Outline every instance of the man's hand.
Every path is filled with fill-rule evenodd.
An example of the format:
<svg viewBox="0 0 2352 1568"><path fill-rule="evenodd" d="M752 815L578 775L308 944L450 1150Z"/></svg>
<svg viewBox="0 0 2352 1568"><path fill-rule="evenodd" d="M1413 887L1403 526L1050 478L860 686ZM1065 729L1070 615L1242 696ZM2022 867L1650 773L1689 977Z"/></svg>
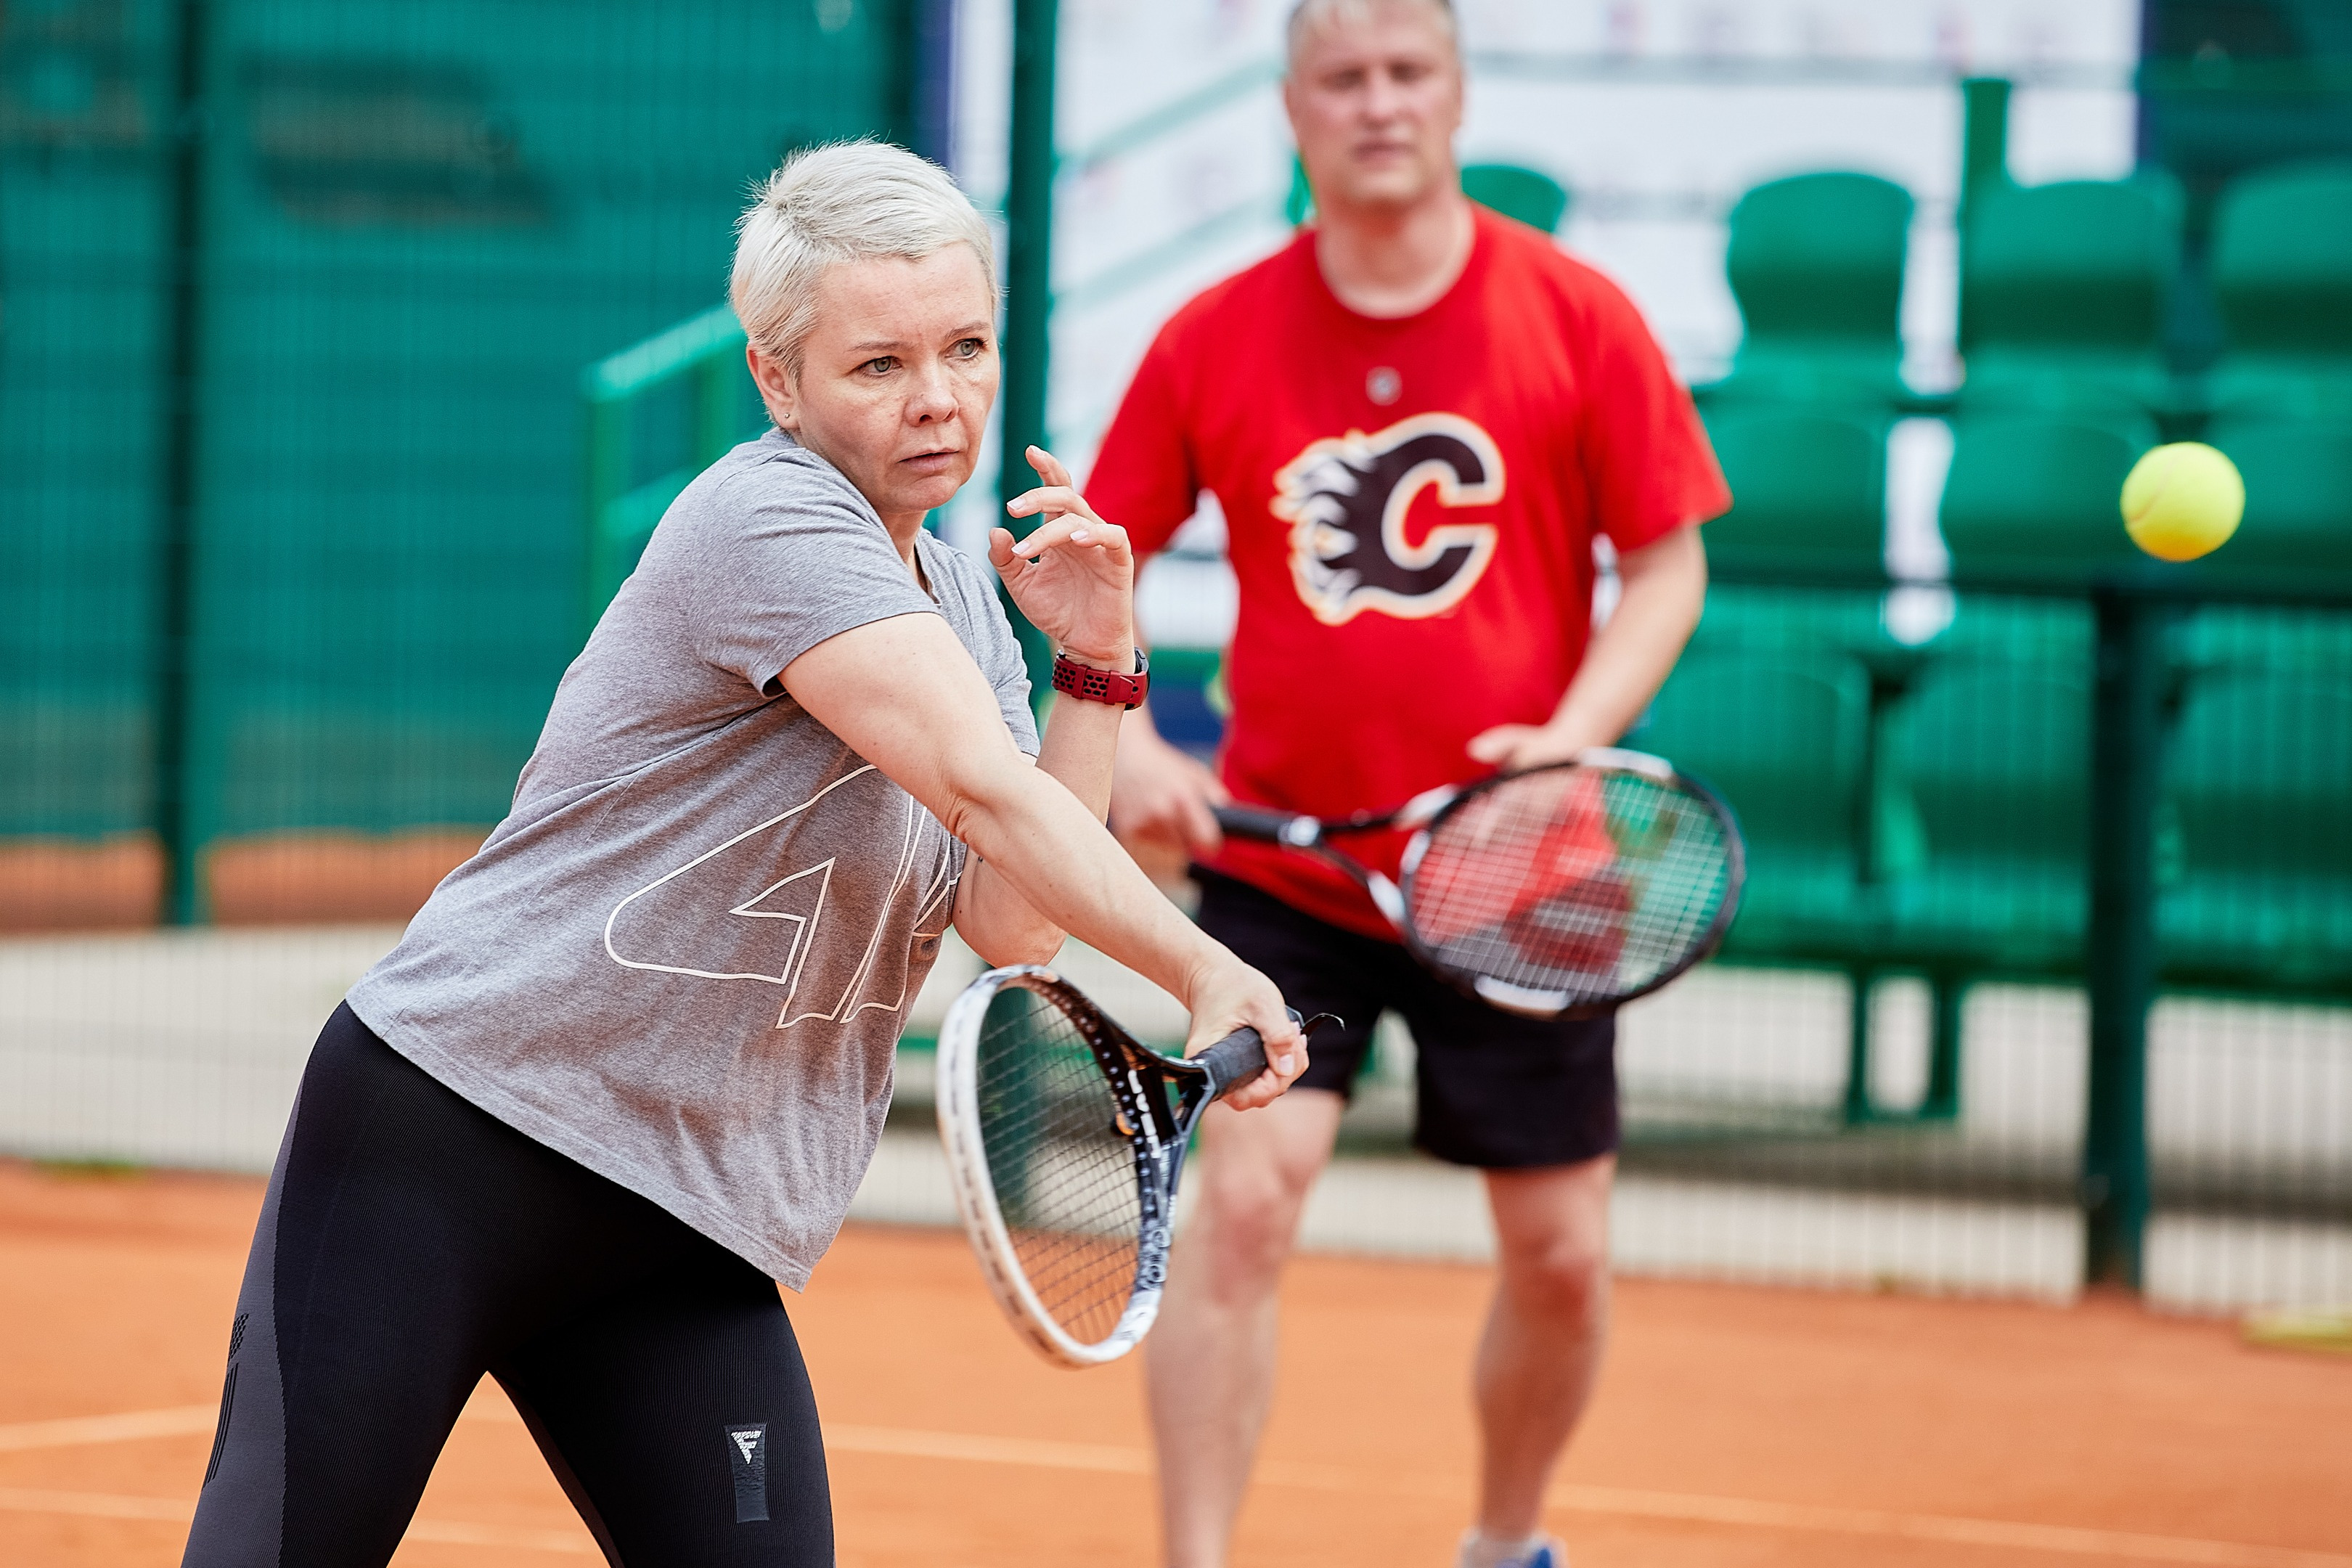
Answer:
<svg viewBox="0 0 2352 1568"><path fill-rule="evenodd" d="M1542 725L1506 724L1490 729L1473 738L1465 748L1472 758L1505 773L1512 773L1570 760L1587 748L1606 742L1580 730L1566 728L1555 722Z"/></svg>
<svg viewBox="0 0 2352 1568"><path fill-rule="evenodd" d="M1217 960L1199 972L1185 1000L1192 1022L1184 1054L1193 1057L1244 1026L1256 1029L1265 1044L1268 1070L1225 1096L1223 1102L1241 1110L1259 1108L1279 1097L1308 1065L1307 1045L1299 1026L1291 1019L1281 994L1267 977L1219 947Z"/></svg>
<svg viewBox="0 0 2352 1568"><path fill-rule="evenodd" d="M1230 797L1210 769L1159 735L1145 710L1128 716L1120 734L1110 803L1110 826L1121 837L1174 845L1194 858L1212 856L1222 847L1222 835L1211 809L1228 803Z"/></svg>

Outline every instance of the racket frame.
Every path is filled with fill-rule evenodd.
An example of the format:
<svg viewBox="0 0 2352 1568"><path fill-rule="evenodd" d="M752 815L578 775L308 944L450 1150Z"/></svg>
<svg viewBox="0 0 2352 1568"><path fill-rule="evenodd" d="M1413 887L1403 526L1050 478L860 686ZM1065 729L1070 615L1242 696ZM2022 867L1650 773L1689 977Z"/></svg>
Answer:
<svg viewBox="0 0 2352 1568"><path fill-rule="evenodd" d="M1658 756L1619 747L1591 747L1565 761L1423 792L1394 809L1329 819L1254 807L1218 813L1227 831L1310 853L1346 873L1364 889L1417 961L1462 993L1504 1011L1542 1019L1594 1017L1661 988L1711 954L1720 943L1737 910L1745 880L1745 846L1732 811L1717 792ZM1712 810L1726 826L1727 889L1712 921L1677 963L1637 987L1590 1003L1570 1005L1557 993L1530 990L1488 977L1465 975L1438 959L1422 940L1409 915L1414 877L1434 835L1445 819L1486 792L1531 774L1570 769L1629 772L1695 797ZM1330 842L1331 837L1382 829L1412 831L1401 860L1399 882L1357 860Z"/></svg>
<svg viewBox="0 0 2352 1568"><path fill-rule="evenodd" d="M1202 1110L1223 1089L1254 1076L1265 1064L1255 1031L1220 1044L1215 1066L1165 1056L1137 1040L1049 967L1024 964L990 970L966 987L950 1006L938 1037L937 1114L956 1205L993 1298L1019 1331L1046 1359L1071 1369L1102 1364L1127 1353L1150 1328L1160 1307L1172 1229L1174 1197L1191 1133ZM1027 1279L999 1204L979 1128L978 1049L990 1003L1005 988L1018 985L1057 1005L1087 1041L1128 1129L1140 1205L1136 1278L1131 1295L1111 1333L1095 1344L1079 1341L1055 1320ZM1164 1083L1178 1088L1175 1108L1157 1089Z"/></svg>

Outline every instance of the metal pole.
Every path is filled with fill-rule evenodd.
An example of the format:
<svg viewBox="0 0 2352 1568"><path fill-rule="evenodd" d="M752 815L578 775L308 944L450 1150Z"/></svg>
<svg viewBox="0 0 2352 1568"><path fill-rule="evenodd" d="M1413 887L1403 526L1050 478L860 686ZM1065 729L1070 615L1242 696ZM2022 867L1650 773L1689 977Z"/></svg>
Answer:
<svg viewBox="0 0 2352 1568"><path fill-rule="evenodd" d="M954 118L954 71L956 43L956 0L915 0L913 22L915 37L909 120L913 151L950 169L955 168Z"/></svg>
<svg viewBox="0 0 2352 1568"><path fill-rule="evenodd" d="M1875 979L1874 972L1865 966L1850 971L1849 1053L1842 1113L1845 1125L1859 1126L1873 1121L1871 1008Z"/></svg>
<svg viewBox="0 0 2352 1568"><path fill-rule="evenodd" d="M1057 0L1014 0L1009 174L1006 205L1008 235L1001 407L1000 499L1010 500L1036 484L1024 455L1028 445L1045 445L1050 343L1052 224L1055 162L1054 135ZM1007 610L1024 647L1034 696L1049 689L1051 651L1045 639L1007 601Z"/></svg>
<svg viewBox="0 0 2352 1568"><path fill-rule="evenodd" d="M1953 973L1930 973L1932 1016L1928 1075L1918 1113L1923 1120L1956 1121L1960 1110L1962 1045L1966 988L1962 975Z"/></svg>
<svg viewBox="0 0 2352 1568"><path fill-rule="evenodd" d="M2008 115L2012 83L2001 78L1970 78L1960 83L1963 96L1962 157L1957 217L1961 278L1961 295L1958 343L1964 353L1972 343L1967 293L1971 217L1985 193L2007 182Z"/></svg>
<svg viewBox="0 0 2352 1568"><path fill-rule="evenodd" d="M205 74L209 16L206 0L179 0L168 195L160 529L154 659L153 811L163 870L162 918L170 924L194 923L205 914L191 773L191 713L194 682L195 562L200 450L202 312L206 135Z"/></svg>
<svg viewBox="0 0 2352 1568"><path fill-rule="evenodd" d="M1961 84L1963 98L1963 156L1958 213L1964 224L1976 200L1987 190L2001 184L2008 178L2006 157L2009 106L2013 84L2004 78L1967 78Z"/></svg>
<svg viewBox="0 0 2352 1568"><path fill-rule="evenodd" d="M2163 605L2109 587L2095 595L2097 637L2090 811L2090 885L2087 956L2090 1026L2088 1088L2083 1173L2086 1282L2137 1289L2141 1283L2143 1235L2151 1202L2146 1123L2147 1021L2157 982L2154 847L2159 790Z"/></svg>

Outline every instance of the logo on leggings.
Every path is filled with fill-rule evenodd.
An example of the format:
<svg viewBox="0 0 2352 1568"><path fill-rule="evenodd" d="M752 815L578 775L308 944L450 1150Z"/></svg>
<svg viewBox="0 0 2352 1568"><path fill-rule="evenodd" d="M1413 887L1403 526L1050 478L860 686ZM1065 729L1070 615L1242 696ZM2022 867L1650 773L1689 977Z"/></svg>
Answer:
<svg viewBox="0 0 2352 1568"><path fill-rule="evenodd" d="M765 1423L730 1424L726 1430L734 1457L732 1466L737 1523L768 1521L769 1517L766 1481Z"/></svg>
<svg viewBox="0 0 2352 1568"><path fill-rule="evenodd" d="M1480 580L1495 554L1499 531L1492 522L1437 522L1415 543L1407 533L1408 515L1421 492L1433 488L1439 509L1493 506L1505 496L1505 479L1500 450L1481 426L1455 414L1432 413L1412 417L1369 436L1352 429L1343 437L1315 441L1276 474L1272 512L1290 524L1289 556L1295 589L1318 621L1337 626L1368 609L1407 619L1433 616L1456 605Z"/></svg>

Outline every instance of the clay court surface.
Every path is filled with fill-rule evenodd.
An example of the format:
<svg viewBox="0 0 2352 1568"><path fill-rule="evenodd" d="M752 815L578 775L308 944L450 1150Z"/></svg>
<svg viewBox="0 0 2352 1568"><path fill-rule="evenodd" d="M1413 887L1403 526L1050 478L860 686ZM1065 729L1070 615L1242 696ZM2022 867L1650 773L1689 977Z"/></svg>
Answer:
<svg viewBox="0 0 2352 1568"><path fill-rule="evenodd" d="M2151 1316L2122 1302L2050 1307L1633 1280L1621 1285L1617 1341L1601 1395L1554 1495L1553 1524L1570 1539L1578 1566L2193 1563L2259 1568L2352 1568L2352 1361L2249 1350L2221 1322ZM867 1227L847 1232L794 1310L830 1432L842 1563L952 1568L1154 1563L1150 1486L1136 1367L1069 1374L1036 1363L999 1321L957 1236ZM252 1179L65 1173L0 1165L0 1563L78 1568L173 1563L209 1447L230 1307L261 1190ZM1470 1444L1461 1382L1486 1279L1475 1268L1312 1258L1297 1264L1286 1294L1285 1373L1260 1485L1244 1520L1238 1563L1444 1565L1467 1503ZM414 1568L593 1559L594 1552L495 1390L478 1396L452 1439L398 1563Z"/></svg>

